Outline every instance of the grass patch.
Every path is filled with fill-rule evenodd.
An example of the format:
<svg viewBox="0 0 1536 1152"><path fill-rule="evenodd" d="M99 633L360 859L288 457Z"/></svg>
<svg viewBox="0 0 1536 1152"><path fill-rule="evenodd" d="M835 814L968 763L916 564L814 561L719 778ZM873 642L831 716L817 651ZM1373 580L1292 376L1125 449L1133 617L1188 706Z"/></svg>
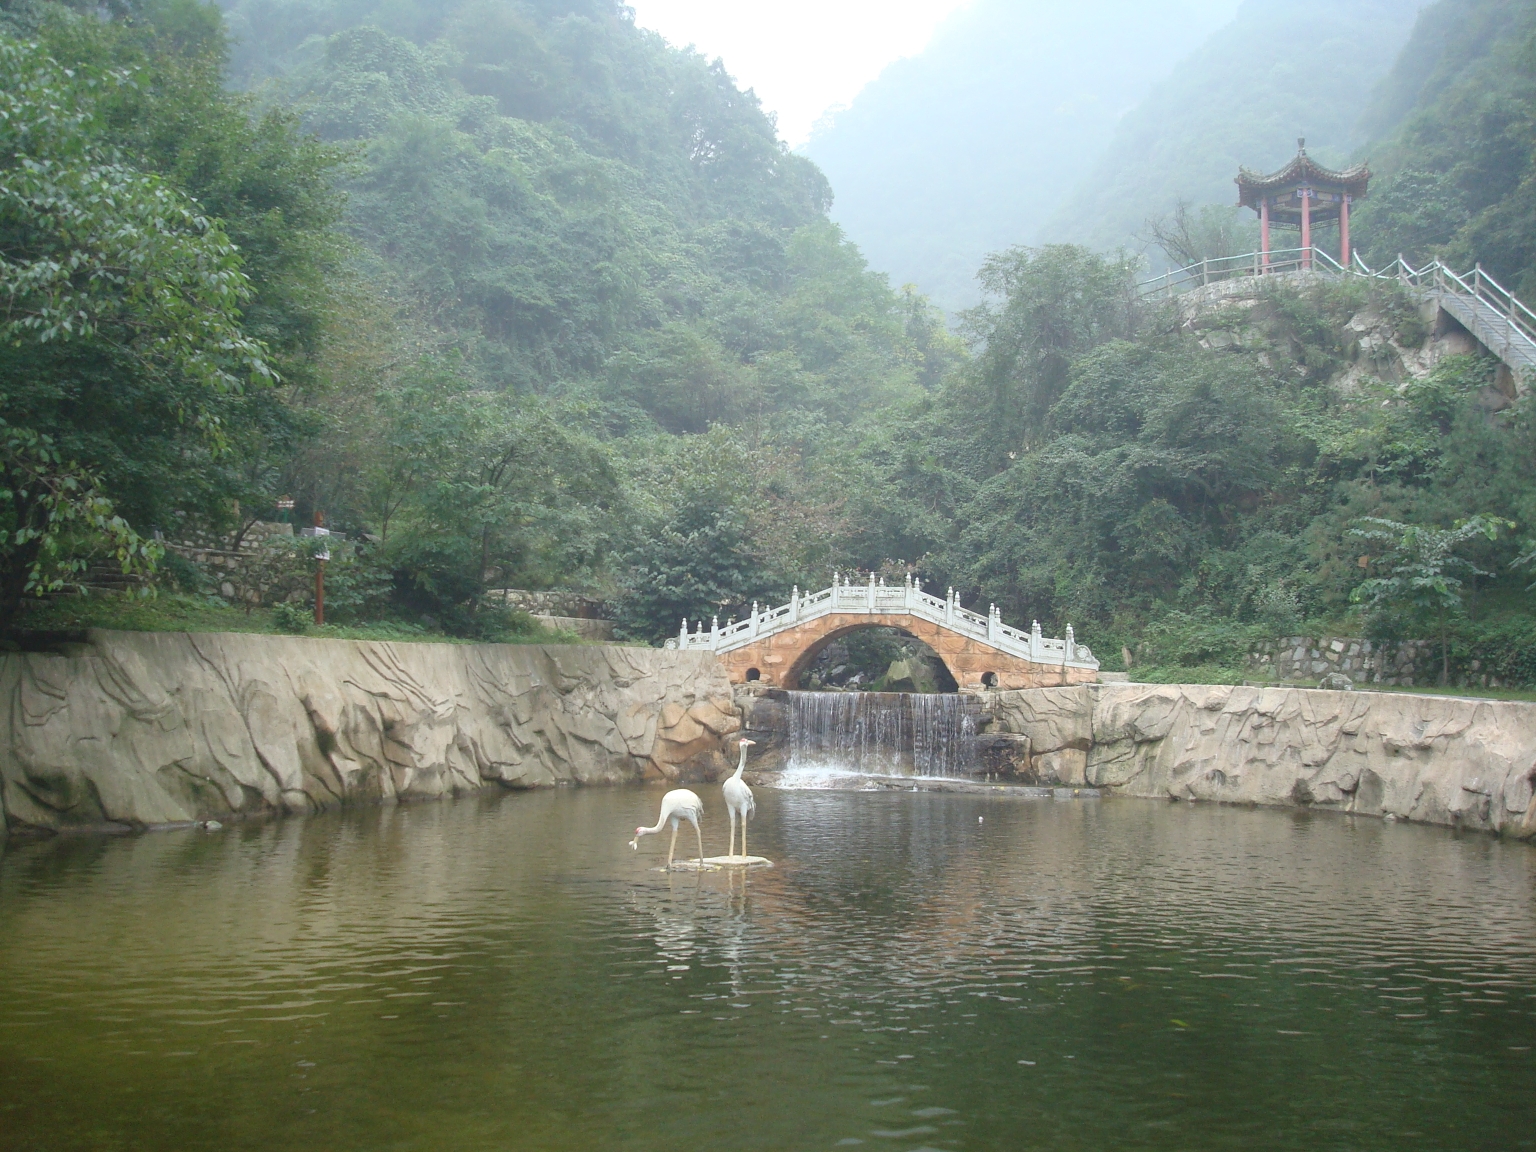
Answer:
<svg viewBox="0 0 1536 1152"><path fill-rule="evenodd" d="M592 644L571 632L547 629L536 623L481 640L456 637L421 624L397 619L293 628L280 627L272 609L260 608L247 611L216 598L162 592L151 596L105 592L60 598L28 604L16 622L17 628L56 631L92 628L148 632L219 632L375 641L441 643Z"/></svg>
<svg viewBox="0 0 1536 1152"><path fill-rule="evenodd" d="M1244 673L1239 669L1213 665L1185 666L1136 666L1129 674L1133 682L1156 684L1192 684L1235 685L1243 683Z"/></svg>

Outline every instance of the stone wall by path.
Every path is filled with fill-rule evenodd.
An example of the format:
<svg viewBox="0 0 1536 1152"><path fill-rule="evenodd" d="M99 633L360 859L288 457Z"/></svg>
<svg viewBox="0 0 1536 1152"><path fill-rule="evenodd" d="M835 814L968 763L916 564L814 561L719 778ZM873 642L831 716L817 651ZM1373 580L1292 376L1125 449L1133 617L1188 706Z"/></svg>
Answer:
<svg viewBox="0 0 1536 1152"><path fill-rule="evenodd" d="M988 696L994 731L1027 736L1032 770L1041 781L1098 787L1122 795L1327 809L1467 827L1525 837L1536 834L1532 781L1536 773L1536 704L1406 694L1221 686L1124 684L997 692Z"/></svg>
<svg viewBox="0 0 1536 1152"><path fill-rule="evenodd" d="M125 827L319 809L353 802L440 797L497 785L515 788L707 777L726 767L720 740L739 727L729 684L711 655L625 647L404 644L233 634L91 632L58 651L0 654L0 808L9 827L48 830Z"/></svg>
<svg viewBox="0 0 1536 1152"><path fill-rule="evenodd" d="M1246 670L1253 675L1280 680L1315 680L1339 672L1355 682L1400 686L1430 683L1438 676L1439 666L1435 648L1429 641L1375 642L1357 637L1305 637L1297 636L1262 642L1249 651Z"/></svg>
<svg viewBox="0 0 1536 1152"><path fill-rule="evenodd" d="M1438 684L1442 668L1438 646L1430 640L1374 641L1357 637L1296 637L1261 642L1248 653L1245 670L1254 677L1284 681L1315 681L1336 672L1356 683L1406 687ZM1451 683L1458 687L1506 687L1504 679L1489 670L1482 659L1452 660Z"/></svg>
<svg viewBox="0 0 1536 1152"><path fill-rule="evenodd" d="M494 589L486 593L488 598L501 601L511 608L519 609L535 616L561 617L600 620L607 620L611 614L611 605L600 599L579 593L559 591L536 591L517 589Z"/></svg>

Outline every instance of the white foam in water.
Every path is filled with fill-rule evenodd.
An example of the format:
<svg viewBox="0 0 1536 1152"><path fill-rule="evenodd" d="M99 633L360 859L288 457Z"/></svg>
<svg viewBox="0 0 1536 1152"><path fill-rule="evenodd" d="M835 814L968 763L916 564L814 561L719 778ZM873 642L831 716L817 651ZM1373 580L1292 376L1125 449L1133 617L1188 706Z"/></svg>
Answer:
<svg viewBox="0 0 1536 1152"><path fill-rule="evenodd" d="M774 779L774 787L797 790L833 789L844 790L861 787L874 788L867 774L835 764L822 762L792 762Z"/></svg>
<svg viewBox="0 0 1536 1152"><path fill-rule="evenodd" d="M849 787L851 776L888 776L959 777L974 763L975 725L958 694L804 692L790 692L790 754L779 784L785 787Z"/></svg>

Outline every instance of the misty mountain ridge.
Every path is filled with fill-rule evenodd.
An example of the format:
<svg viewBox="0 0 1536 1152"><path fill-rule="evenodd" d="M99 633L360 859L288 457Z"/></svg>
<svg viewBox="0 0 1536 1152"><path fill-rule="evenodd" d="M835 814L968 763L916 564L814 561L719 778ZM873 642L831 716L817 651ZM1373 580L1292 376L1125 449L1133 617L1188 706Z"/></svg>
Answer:
<svg viewBox="0 0 1536 1152"><path fill-rule="evenodd" d="M833 215L876 267L888 272L895 283L914 282L945 308L960 307L974 296L974 271L987 252L1036 236L1054 206L1109 141L1116 125L1168 71L1168 63L1193 49L1232 15L1238 0L1169 0L1156 6L1124 0L1091 0L1077 5L982 0L947 20L924 52L893 64L849 106L820 125L803 151L820 165L835 189Z"/></svg>
<svg viewBox="0 0 1536 1152"><path fill-rule="evenodd" d="M1179 202L1231 204L1236 167L1276 168L1293 154L1298 135L1321 162L1344 164L1367 139L1359 127L1376 85L1391 67L1425 0L1299 0L1282 8L1259 0L1172 0L1154 4L1104 0L1073 6L983 0L948 21L925 52L894 64L815 134L805 151L829 177L836 194L833 215L876 267L889 272L896 283L912 282L950 311L977 299L974 271L984 254L1018 243L1077 241L1100 249L1139 248L1145 221Z"/></svg>

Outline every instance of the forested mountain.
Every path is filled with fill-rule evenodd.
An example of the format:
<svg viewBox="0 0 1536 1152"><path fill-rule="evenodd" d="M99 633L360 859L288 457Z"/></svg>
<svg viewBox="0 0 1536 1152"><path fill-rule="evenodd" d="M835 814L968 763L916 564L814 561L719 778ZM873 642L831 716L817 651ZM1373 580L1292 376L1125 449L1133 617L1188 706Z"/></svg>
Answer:
<svg viewBox="0 0 1536 1152"><path fill-rule="evenodd" d="M1510 288L1530 297L1536 294L1536 58L1536 5L1527 0L1441 0L1424 11L1410 40L1362 120L1372 142L1368 149L1377 179L1360 215L1363 254L1380 266L1402 252L1420 263L1437 255L1461 269L1480 261Z"/></svg>
<svg viewBox="0 0 1536 1152"><path fill-rule="evenodd" d="M274 547L238 588L157 541L210 537L230 547L289 496L301 521L321 512L352 541L329 562L331 606L339 618L464 637L506 637L525 627L489 592L504 586L587 590L613 600L628 636L645 640L825 581L830 568L908 574L1057 632L1070 621L1112 668L1124 655L1155 676L1230 676L1253 638L1316 627L1441 637L1449 666L1536 684L1536 624L1527 587L1536 558L1536 411L1492 361L1435 337L1416 302L1391 283L1264 287L1242 306L1190 317L1137 296L1137 261L1068 245L1000 249L979 262L982 299L952 334L922 296L892 290L828 219L829 184L812 162L785 152L762 110L717 67L642 32L617 4L512 0L343 8L311 3L231 9L232 24L262 33L229 56L223 17L197 0L145 0L112 9L2 0L0 25L0 612L6 621L100 620L94 609L34 603L105 564L144 574L160 594L300 628L313 574L308 543ZM1468 43L1421 30L1380 100L1391 169L1361 219L1362 244L1421 222L1411 187L1429 181L1466 210L1439 245L1487 261L1520 256L1530 175L1525 25L1473 0L1441 0L1441 10L1487 11L1494 33Z"/></svg>
<svg viewBox="0 0 1536 1152"><path fill-rule="evenodd" d="M392 573L397 592L443 616L488 584L578 584L621 577L619 557L665 533L680 500L710 501L702 516L728 568L750 520L788 557L830 557L830 540L771 513L806 477L779 462L817 451L825 429L932 387L959 352L922 300L896 297L827 220L828 185L811 163L784 150L762 110L721 69L639 30L616 4L485 2L381 11L299 4L233 12L236 26L263 29L264 40L240 48L243 76L267 76L252 97L219 90L226 40L217 11L190 0L152 0L110 14L43 3L4 8L13 33L40 42L14 58L11 82L44 68L82 126L79 163L122 162L218 214L243 263L221 308L244 307L249 334L267 342L255 380L214 387L206 402L252 409L251 418L209 411L204 437L181 428L166 449L198 463L178 478L128 465L129 450L73 425L108 417L92 408L72 363L53 363L61 403L45 453L62 449L81 481L98 482L143 535L190 519L235 532L290 493L302 518L323 508L337 527L378 537L375 560ZM44 261L63 224L27 208L13 249ZM38 354L61 355L60 335L13 299L13 322L39 339ZM718 428L736 451L687 449L672 434ZM12 566L34 585L58 578L35 546ZM27 394L12 390L5 420L28 422ZM44 114L46 101L17 110L13 125ZM369 23L373 16L422 40L399 37ZM9 162L26 164L25 136Z"/></svg>
<svg viewBox="0 0 1536 1152"><path fill-rule="evenodd" d="M1173 211L1177 203L1228 205L1237 166L1277 167L1292 155L1297 136L1324 162L1343 162L1366 139L1356 128L1376 84L1390 68L1425 0L1300 0L1293 4L1198 2L1123 3L1110 0L1075 6L985 0L952 19L922 54L894 65L815 134L805 150L827 173L837 193L833 214L876 267L900 283L911 282L949 309L975 302L980 256L1011 244L1069 240L1101 249L1145 248L1146 220Z"/></svg>
<svg viewBox="0 0 1536 1152"><path fill-rule="evenodd" d="M1095 0L1069 5L1047 0L980 0L951 18L921 55L894 63L847 108L819 127L804 150L824 169L837 192L833 214L878 270L888 272L896 284L912 282L948 310L976 302L975 272L985 254L1013 244L1035 242L1058 202L1080 181L1111 138L1119 119L1139 104L1155 83L1233 14L1238 0ZM1083 228L1098 228L1096 217L1082 220ZM1129 238L1122 228L1112 243Z"/></svg>
<svg viewBox="0 0 1536 1152"><path fill-rule="evenodd" d="M1233 181L1239 165L1271 172L1294 155L1296 137L1306 137L1308 152L1323 163L1343 164L1364 141L1358 126L1376 84L1389 71L1425 0L1301 0L1283 5L1245 0L1234 19L1185 59L1117 127L1112 141L1053 213L1042 235L1108 250L1143 233L1146 219L1171 211L1180 199L1196 204L1235 204Z"/></svg>

